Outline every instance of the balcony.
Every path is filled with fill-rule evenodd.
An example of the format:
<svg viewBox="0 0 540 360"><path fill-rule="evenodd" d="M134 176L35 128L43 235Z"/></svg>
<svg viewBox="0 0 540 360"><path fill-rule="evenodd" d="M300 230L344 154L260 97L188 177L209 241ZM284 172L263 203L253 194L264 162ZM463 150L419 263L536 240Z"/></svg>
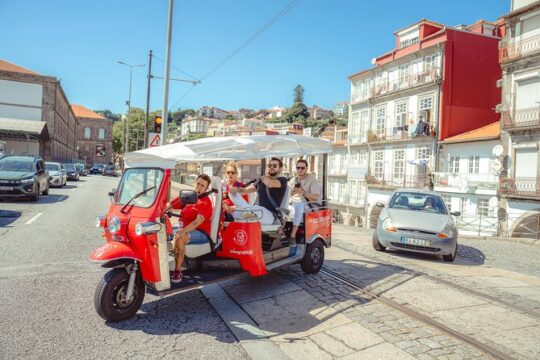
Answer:
<svg viewBox="0 0 540 360"><path fill-rule="evenodd" d="M531 107L533 108L528 108L511 111L501 111L501 120L503 129L516 129L523 128L536 127L540 126L540 107Z"/></svg>
<svg viewBox="0 0 540 360"><path fill-rule="evenodd" d="M540 177L532 178L510 178L501 178L499 185L499 190L501 194L513 197L520 197L529 198L540 199Z"/></svg>
<svg viewBox="0 0 540 360"><path fill-rule="evenodd" d="M495 195L497 190L497 176L490 174L461 174L437 172L433 174L434 190L439 191L446 192L467 193L478 194Z"/></svg>
<svg viewBox="0 0 540 360"><path fill-rule="evenodd" d="M518 59L524 57L540 53L540 36L533 37L509 43L505 46L499 49L499 62L503 63Z"/></svg>
<svg viewBox="0 0 540 360"><path fill-rule="evenodd" d="M434 128L428 125L428 128L421 134L417 134L409 131L407 126L386 128L379 131L368 131L367 142L370 143L388 142L393 141L409 140L413 139L418 140L424 138L431 137L435 137L435 132L431 129Z"/></svg>
<svg viewBox="0 0 540 360"><path fill-rule="evenodd" d="M375 175L377 176L367 175L365 179L366 185L370 188L385 188L389 189L402 188L427 188L429 184L429 180L428 175L415 175L393 174L385 174L381 175Z"/></svg>
<svg viewBox="0 0 540 360"><path fill-rule="evenodd" d="M432 69L407 75L404 76L396 80L383 80L380 84L373 87L370 92L370 96L371 98L406 89L421 85L433 83L440 79L440 71L436 68Z"/></svg>

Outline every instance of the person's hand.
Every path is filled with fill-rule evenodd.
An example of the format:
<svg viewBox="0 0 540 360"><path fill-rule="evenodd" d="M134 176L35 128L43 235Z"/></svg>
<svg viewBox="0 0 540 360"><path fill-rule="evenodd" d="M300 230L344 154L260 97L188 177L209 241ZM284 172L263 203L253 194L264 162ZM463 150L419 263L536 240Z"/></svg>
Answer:
<svg viewBox="0 0 540 360"><path fill-rule="evenodd" d="M240 189L236 187L234 187L230 189L229 193L234 195L239 193L240 191Z"/></svg>
<svg viewBox="0 0 540 360"><path fill-rule="evenodd" d="M304 193L304 191L299 187L293 187L292 194L295 195L303 195Z"/></svg>
<svg viewBox="0 0 540 360"><path fill-rule="evenodd" d="M177 241L183 238L184 236L185 238L186 233L184 229L177 231L174 236L174 240Z"/></svg>
<svg viewBox="0 0 540 360"><path fill-rule="evenodd" d="M230 214L232 214L236 209L236 207L234 206L227 206L225 209L226 212Z"/></svg>

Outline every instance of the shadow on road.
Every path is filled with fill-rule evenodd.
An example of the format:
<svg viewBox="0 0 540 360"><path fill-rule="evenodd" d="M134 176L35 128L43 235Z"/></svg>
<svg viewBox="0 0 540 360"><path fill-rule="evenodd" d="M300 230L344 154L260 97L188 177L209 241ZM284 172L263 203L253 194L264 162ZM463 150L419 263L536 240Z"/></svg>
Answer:
<svg viewBox="0 0 540 360"><path fill-rule="evenodd" d="M1 201L0 202L8 203L13 204L19 203L23 203L26 205L32 205L49 204L53 203L62 202L68 199L69 197L68 195L58 194L50 194L48 195L41 195L38 201L36 202L31 201L33 200L21 198L22 199L5 199Z"/></svg>
<svg viewBox="0 0 540 360"><path fill-rule="evenodd" d="M10 224L17 220L22 214L23 213L19 211L3 210L0 209L0 227L8 226Z"/></svg>
<svg viewBox="0 0 540 360"><path fill-rule="evenodd" d="M478 249L467 245L458 244L458 250L456 258L453 262L443 262L446 264L452 265L479 266L484 264L486 258L484 253ZM410 259L427 261L435 263L443 263L442 257L438 255L424 254L415 253L396 250L387 250L384 252L391 256Z"/></svg>

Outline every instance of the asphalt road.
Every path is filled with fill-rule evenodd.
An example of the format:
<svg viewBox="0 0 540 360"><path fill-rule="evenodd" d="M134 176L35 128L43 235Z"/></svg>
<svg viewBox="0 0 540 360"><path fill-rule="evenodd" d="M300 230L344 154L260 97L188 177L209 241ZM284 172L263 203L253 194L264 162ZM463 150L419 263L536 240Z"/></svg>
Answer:
<svg viewBox="0 0 540 360"><path fill-rule="evenodd" d="M94 291L105 270L87 260L90 252L102 243L99 229L95 228L95 217L106 212L109 201L107 194L117 183L119 178L88 176L61 189L51 189L50 195L41 197L38 203L24 202L0 202L0 359L97 359L167 358L200 359L246 359L247 355L223 322L199 291L195 291L159 298L147 294L139 316L120 324L107 324L96 314L93 304Z"/></svg>

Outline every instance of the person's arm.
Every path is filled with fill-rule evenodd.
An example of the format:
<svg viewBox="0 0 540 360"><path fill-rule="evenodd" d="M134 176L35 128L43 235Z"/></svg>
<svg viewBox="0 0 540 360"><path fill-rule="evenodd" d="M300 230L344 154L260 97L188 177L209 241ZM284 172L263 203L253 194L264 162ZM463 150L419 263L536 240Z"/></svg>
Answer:
<svg viewBox="0 0 540 360"><path fill-rule="evenodd" d="M266 176L262 176L261 179L261 180L265 185L268 188L282 188L282 182L278 179L272 179Z"/></svg>
<svg viewBox="0 0 540 360"><path fill-rule="evenodd" d="M248 187L242 188L237 187L233 187L230 191L231 194L236 194L238 193L243 194L247 194L252 193L256 191L256 187L253 185L249 185Z"/></svg>
<svg viewBox="0 0 540 360"><path fill-rule="evenodd" d="M311 185L309 186L307 191L304 192L304 196L308 199L309 202L315 202L319 201L320 197L320 187L318 183L315 180L309 184Z"/></svg>
<svg viewBox="0 0 540 360"><path fill-rule="evenodd" d="M204 216L199 214L195 220L188 225L177 232L177 236L180 237L192 231L197 229L199 225L201 225L204 221L205 220Z"/></svg>

